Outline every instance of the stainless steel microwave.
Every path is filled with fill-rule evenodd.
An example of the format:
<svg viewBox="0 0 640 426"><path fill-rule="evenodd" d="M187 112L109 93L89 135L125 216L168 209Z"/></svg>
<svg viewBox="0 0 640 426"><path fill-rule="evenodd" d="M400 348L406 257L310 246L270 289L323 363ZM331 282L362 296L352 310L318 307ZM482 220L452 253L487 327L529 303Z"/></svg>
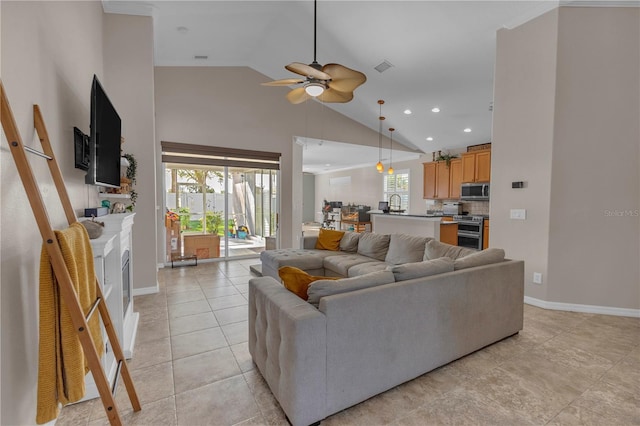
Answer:
<svg viewBox="0 0 640 426"><path fill-rule="evenodd" d="M489 189L490 183L462 183L461 186L461 193L460 200L489 200Z"/></svg>

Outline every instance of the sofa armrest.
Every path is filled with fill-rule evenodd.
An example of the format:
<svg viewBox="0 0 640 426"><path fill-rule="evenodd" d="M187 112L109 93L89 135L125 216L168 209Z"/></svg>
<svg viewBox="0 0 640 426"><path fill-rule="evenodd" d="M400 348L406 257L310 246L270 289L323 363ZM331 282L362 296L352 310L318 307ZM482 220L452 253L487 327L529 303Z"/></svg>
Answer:
<svg viewBox="0 0 640 426"><path fill-rule="evenodd" d="M310 235L308 236L303 236L303 249L315 249L316 244L318 237L317 235Z"/></svg>
<svg viewBox="0 0 640 426"><path fill-rule="evenodd" d="M281 284L271 277L252 278L249 282L249 349L253 360L292 424L305 426L321 420L325 417L326 374L326 317L314 307L289 291Z"/></svg>

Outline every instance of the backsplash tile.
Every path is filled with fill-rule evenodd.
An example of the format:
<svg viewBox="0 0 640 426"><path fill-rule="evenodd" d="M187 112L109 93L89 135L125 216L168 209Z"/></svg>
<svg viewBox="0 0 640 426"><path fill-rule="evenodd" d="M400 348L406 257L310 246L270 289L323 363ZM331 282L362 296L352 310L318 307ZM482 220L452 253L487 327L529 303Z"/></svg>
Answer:
<svg viewBox="0 0 640 426"><path fill-rule="evenodd" d="M466 201L461 203L463 212L468 212L469 215L489 215L489 201ZM443 209L443 202L435 199L434 204L426 206L430 210L439 211Z"/></svg>

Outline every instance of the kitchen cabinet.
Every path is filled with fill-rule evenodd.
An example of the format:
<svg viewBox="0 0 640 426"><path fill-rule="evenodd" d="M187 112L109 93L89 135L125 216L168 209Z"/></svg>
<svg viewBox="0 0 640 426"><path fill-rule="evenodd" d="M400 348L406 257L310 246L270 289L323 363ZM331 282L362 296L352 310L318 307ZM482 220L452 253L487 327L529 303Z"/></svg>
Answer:
<svg viewBox="0 0 640 426"><path fill-rule="evenodd" d="M482 222L484 222L483 227L483 249L484 249L488 248L489 244L489 219L486 219Z"/></svg>
<svg viewBox="0 0 640 426"><path fill-rule="evenodd" d="M457 246L457 237L458 227L457 223L452 222L454 217L443 217L440 226L440 242L452 245Z"/></svg>
<svg viewBox="0 0 640 426"><path fill-rule="evenodd" d="M480 151L462 153L462 183L483 182L490 182L491 160L491 150L482 150Z"/></svg>
<svg viewBox="0 0 640 426"><path fill-rule="evenodd" d="M430 163L423 163L423 171L424 169L423 178L423 199L436 199L436 165L435 161Z"/></svg>
<svg viewBox="0 0 640 426"><path fill-rule="evenodd" d="M423 163L424 172L423 181L423 199L458 199L460 195L460 180L458 176L461 176L461 159L451 160L451 167L444 161L433 162L427 163ZM456 170L456 187L452 188L452 170ZM455 169L451 168L455 163ZM452 189L455 190L452 196Z"/></svg>
<svg viewBox="0 0 640 426"><path fill-rule="evenodd" d="M461 194L462 172L462 159L454 159L450 161L450 176L449 199L459 199Z"/></svg>
<svg viewBox="0 0 640 426"><path fill-rule="evenodd" d="M450 170L448 165L444 161L440 161L436 163L436 198L441 199L449 199L450 183Z"/></svg>

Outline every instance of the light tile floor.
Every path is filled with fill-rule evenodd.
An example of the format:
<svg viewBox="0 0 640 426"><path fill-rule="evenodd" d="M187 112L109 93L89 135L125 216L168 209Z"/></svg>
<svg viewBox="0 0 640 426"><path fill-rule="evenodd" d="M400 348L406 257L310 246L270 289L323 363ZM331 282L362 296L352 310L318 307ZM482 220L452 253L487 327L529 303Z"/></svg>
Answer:
<svg viewBox="0 0 640 426"><path fill-rule="evenodd" d="M525 305L525 326L519 334L469 355L324 420L322 425L441 425L640 425L640 319L545 310ZM141 316L134 357L129 364L142 407L141 412L133 413L124 388L118 392L117 401L126 425L287 425L284 414L252 363L247 344L247 295L252 259L217 263L202 263L195 267L165 268L159 272L160 293L135 297L134 306ZM108 425L100 399L64 407L56 425Z"/></svg>

